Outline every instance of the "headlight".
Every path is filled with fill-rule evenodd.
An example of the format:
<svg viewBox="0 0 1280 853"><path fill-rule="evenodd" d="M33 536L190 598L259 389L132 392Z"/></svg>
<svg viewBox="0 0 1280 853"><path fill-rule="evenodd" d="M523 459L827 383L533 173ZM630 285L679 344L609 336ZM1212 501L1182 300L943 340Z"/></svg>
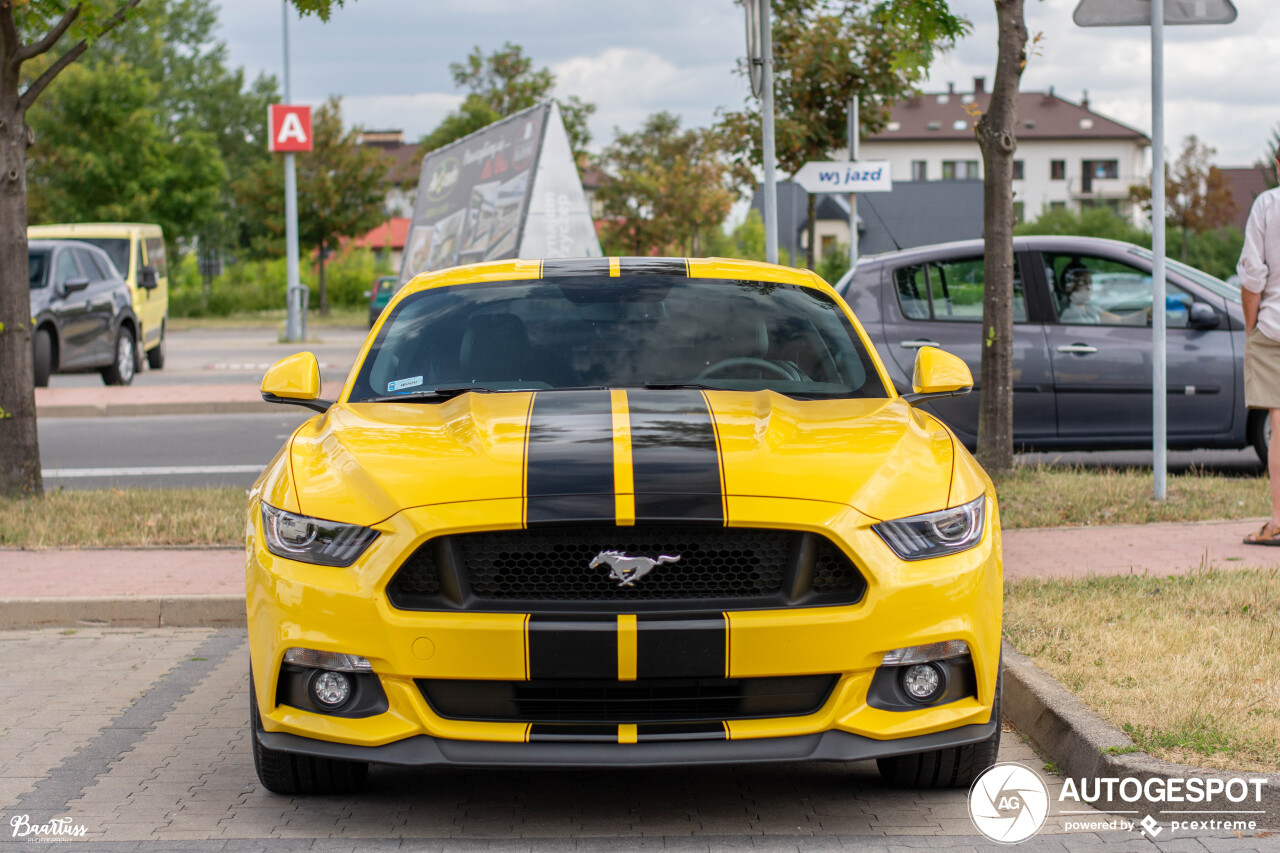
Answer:
<svg viewBox="0 0 1280 853"><path fill-rule="evenodd" d="M986 495L982 496L961 506L902 519L880 522L872 528L902 560L920 560L963 551L978 545L984 533Z"/></svg>
<svg viewBox="0 0 1280 853"><path fill-rule="evenodd" d="M378 536L378 531L363 527L318 519L287 512L261 502L264 539L269 551L284 558L334 567L350 566Z"/></svg>

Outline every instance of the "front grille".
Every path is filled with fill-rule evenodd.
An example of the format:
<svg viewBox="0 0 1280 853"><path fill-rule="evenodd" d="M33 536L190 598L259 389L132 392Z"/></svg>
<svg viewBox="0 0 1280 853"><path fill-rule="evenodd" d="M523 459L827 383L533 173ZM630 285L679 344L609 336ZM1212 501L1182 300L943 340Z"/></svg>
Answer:
<svg viewBox="0 0 1280 853"><path fill-rule="evenodd" d="M540 723L607 723L630 724L712 721L805 715L817 712L826 701L838 678L834 675L753 678L694 678L644 679L628 682L585 680L485 681L441 679L417 679L418 687L434 711L444 718L478 721Z"/></svg>
<svg viewBox="0 0 1280 853"><path fill-rule="evenodd" d="M403 564L387 587L391 603L400 609L592 610L609 611L628 610L761 608L857 602L865 590L865 581L849 558L828 539L814 534L766 529L671 526L619 528L610 526L497 531L442 537L423 544ZM679 556L679 561L661 564L626 587L610 576L610 564L590 565L596 556L608 550L635 557Z"/></svg>

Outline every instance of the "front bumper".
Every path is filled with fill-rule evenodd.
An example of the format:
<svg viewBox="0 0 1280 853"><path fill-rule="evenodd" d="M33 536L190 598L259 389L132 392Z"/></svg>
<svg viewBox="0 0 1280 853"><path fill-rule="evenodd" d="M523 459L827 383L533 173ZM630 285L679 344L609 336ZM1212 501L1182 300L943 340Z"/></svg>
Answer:
<svg viewBox="0 0 1280 853"><path fill-rule="evenodd" d="M519 525L519 501L472 502L406 510L378 525L381 535L355 565L344 569L315 566L278 558L263 549L256 505L251 508L247 568L248 616L251 653L264 745L287 751L390 763L429 764L665 764L868 759L969 743L990 737L998 671L1002 581L997 513L989 506L987 530L980 546L957 555L909 563L899 560L870 528L874 520L844 506L815 501L729 497L730 516L735 526L774 527L823 533L852 556L868 582L865 596L854 605L733 611L708 615L725 620L725 678L746 678L826 674L838 676L835 687L818 711L800 716L726 720L717 740L632 743L619 725L618 743L532 743L528 723L448 719L432 710L416 679L528 680L529 676L529 616L521 613L404 611L390 605L384 590L405 556L434 536ZM283 654L290 646L354 654L369 658L387 698L387 711L360 719L329 715L275 703ZM867 704L872 679L886 650L951 639L965 640L971 650L976 684L974 695L935 706L892 711Z"/></svg>

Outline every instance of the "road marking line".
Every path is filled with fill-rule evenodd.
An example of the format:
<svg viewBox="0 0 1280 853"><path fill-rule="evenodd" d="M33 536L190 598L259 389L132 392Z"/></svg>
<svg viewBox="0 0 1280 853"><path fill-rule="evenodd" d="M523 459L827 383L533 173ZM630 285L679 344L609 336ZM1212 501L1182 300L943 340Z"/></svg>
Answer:
<svg viewBox="0 0 1280 853"><path fill-rule="evenodd" d="M152 476L171 475L260 473L264 466L260 465L215 465L213 466L174 466L99 468L64 468L42 469L42 477L52 479L106 477Z"/></svg>

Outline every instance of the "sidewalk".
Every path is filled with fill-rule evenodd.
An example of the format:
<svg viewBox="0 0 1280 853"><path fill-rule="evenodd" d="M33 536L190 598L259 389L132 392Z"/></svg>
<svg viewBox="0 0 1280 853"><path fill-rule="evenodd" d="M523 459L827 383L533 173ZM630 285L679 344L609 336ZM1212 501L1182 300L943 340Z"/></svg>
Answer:
<svg viewBox="0 0 1280 853"><path fill-rule="evenodd" d="M1162 575L1186 573L1206 564L1219 569L1280 565L1280 550L1244 545L1241 537L1260 526L1261 519L1180 524L1006 530L1003 537L1005 577L1010 580L1143 573ZM0 586L6 599L118 596L242 596L244 588L244 553L238 546L212 549L0 550Z"/></svg>
<svg viewBox="0 0 1280 853"><path fill-rule="evenodd" d="M279 405L263 402L258 384L237 384L221 383L86 387L36 388L37 418L120 416L141 416L226 413L273 413L279 411ZM341 382L325 382L320 397L333 400L341 389Z"/></svg>

